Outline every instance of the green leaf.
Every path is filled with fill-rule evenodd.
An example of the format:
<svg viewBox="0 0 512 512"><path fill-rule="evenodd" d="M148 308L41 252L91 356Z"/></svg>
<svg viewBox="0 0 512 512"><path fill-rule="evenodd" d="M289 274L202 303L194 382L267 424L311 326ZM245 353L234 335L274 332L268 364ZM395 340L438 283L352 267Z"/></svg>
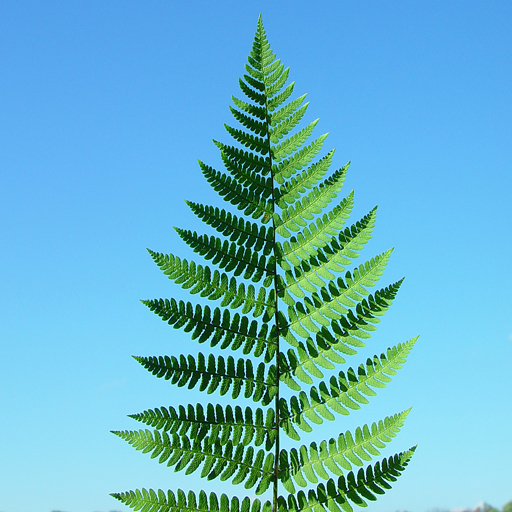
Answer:
<svg viewBox="0 0 512 512"><path fill-rule="evenodd" d="M384 448L385 444L391 441L401 429L410 410L401 413L372 424L371 431L368 425L356 429L355 435L348 431L344 434L340 434L337 440L332 438L327 441L322 441L319 445L312 443L309 447L301 446L295 458L291 456L290 460L294 460L295 464L280 464L280 478L285 480L291 477L303 488L307 485L303 478L303 474L312 483L318 483L316 474L326 481L329 477L329 473L339 477L346 471L350 471L353 464L359 467L363 465L361 459L371 462L371 456L380 456L380 449ZM282 450L282 460L287 460L286 450Z"/></svg>
<svg viewBox="0 0 512 512"><path fill-rule="evenodd" d="M227 394L232 389L232 399L237 399L240 392L239 386L242 382L246 384L245 398L249 398L267 405L270 399L268 387L274 387L274 381L269 378L272 372L272 367L267 370L263 362L258 365L257 375L254 377L253 366L251 359L239 358L236 362L231 355L226 360L221 356L215 358L211 353L208 357L208 364L204 355L200 352L195 359L192 355L185 356L181 355L179 359L174 356L145 357L133 356L143 367L159 378L163 378L180 387L187 385L188 389L193 389L199 385L199 390L212 394L219 386L220 396Z"/></svg>
<svg viewBox="0 0 512 512"><path fill-rule="evenodd" d="M286 207L283 211L279 220L276 224L277 232L280 233L279 228L295 232L300 231L300 229L307 226L307 221L313 220L315 215L321 214L324 208L334 199L336 199L338 194L341 190L346 173L346 166L336 172L321 184L312 188L308 194L297 200L290 206ZM331 212L331 216L338 220L341 216L341 223L330 221L328 226L325 222L316 224L317 231L326 235L322 239L323 242L330 242L333 237L343 225L348 215L339 212L339 207L335 212ZM290 202L290 195L287 194L282 197L282 202Z"/></svg>
<svg viewBox="0 0 512 512"><path fill-rule="evenodd" d="M280 258L278 262L284 270L292 271L289 261L294 267L300 267L299 272L306 272L309 281L312 273L317 274L320 279L322 276L319 271L336 271L340 272L344 270L344 265L350 264L351 260L358 257L358 253L369 240L374 226L376 210L375 209L353 226L340 233L335 237L331 236L330 228L335 224L340 230L352 207L353 199L352 193L337 207L333 210L332 215L317 220L288 241L285 241L279 251ZM305 280L306 276L297 275L296 269L296 280L305 290L312 291Z"/></svg>
<svg viewBox="0 0 512 512"><path fill-rule="evenodd" d="M211 206L206 206L196 203L186 201L187 204L199 218L209 225L215 228L218 232L227 237L233 242L250 247L255 251L263 251L263 254L268 255L271 253L273 245L273 227L260 226L253 222L247 221L230 213Z"/></svg>
<svg viewBox="0 0 512 512"><path fill-rule="evenodd" d="M280 419L283 424L290 421L303 428L308 419L317 424L318 412L328 419L327 415L321 414L327 410L343 415L349 415L349 409L354 410L360 409L360 405L369 403L366 396L373 396L376 392L371 388L381 388L391 381L390 375L395 375L397 370L405 363L407 356L412 349L418 337L415 337L404 344L400 344L387 350L387 355L376 356L367 360L366 364L358 367L357 373L350 367L346 373L340 372L337 377L332 376L328 383L324 381L320 382L318 388L312 387L309 393L309 397L302 391L298 397L292 396L290 400L290 409L288 409L286 400L280 399Z"/></svg>
<svg viewBox="0 0 512 512"><path fill-rule="evenodd" d="M187 468L187 475L202 466L201 476L212 480L218 478L226 468L229 468L229 462L235 462L239 471L232 481L238 483L245 482L245 487L248 489L262 483L268 473L263 470L261 462L264 452L261 448L254 459L254 450L252 446L245 447L241 444L237 445L235 451L231 441L223 445L218 441L211 444L207 438L203 440L195 439L193 443L185 436L174 434L170 436L164 431L161 435L159 431L141 430L137 431L113 431L113 433L125 440L136 449L146 453L151 453L152 458L159 457L159 463L166 462L169 467L174 466L174 471L181 471Z"/></svg>
<svg viewBox="0 0 512 512"><path fill-rule="evenodd" d="M261 190L253 190L240 184L237 180L206 165L201 162L199 162L203 174L214 190L225 200L235 206L246 215L250 215L254 219L258 219L265 215L271 215L271 205L265 200L265 196ZM236 159L233 155L232 160ZM227 153L223 153L228 157Z"/></svg>
<svg viewBox="0 0 512 512"><path fill-rule="evenodd" d="M220 507L217 496L213 492L208 496L205 491L199 491L198 498L192 490L186 494L180 489L176 490L176 494L170 490L166 493L162 490L155 491L150 489L137 490L110 494L115 498L125 505L134 510L142 510L150 512L171 511L186 510L184 509L194 510L198 512L238 512L244 510L248 511L252 502L262 506L259 500L246 497L241 500L237 497L229 498L224 493L220 497ZM264 506L269 506L270 502L266 501Z"/></svg>
<svg viewBox="0 0 512 512"><path fill-rule="evenodd" d="M264 349L272 350L268 347L275 346L273 328L269 334L268 324L260 325L254 320L249 323L248 318L237 313L232 317L228 309L215 308L212 312L208 306L201 308L198 304L194 307L190 302L176 301L172 299L160 299L156 300L145 300L141 302L176 329L183 327L186 332L192 332L191 339L197 339L199 343L210 342L210 346L215 346L221 343L221 348L231 347L236 350L243 345L243 354L249 354L252 350L257 357L263 354Z"/></svg>
<svg viewBox="0 0 512 512"><path fill-rule="evenodd" d="M314 293L303 302L299 302L288 308L290 327L301 336L308 338L310 334L318 332L319 328L312 320L324 326L330 326L330 320L340 320L348 311L347 307L352 307L363 300L363 296L369 295L367 288L373 286L379 280L393 250L389 250L359 266L352 273L346 272L345 281L339 277L336 284L332 281L327 285L319 289L319 293ZM366 328L371 330L376 328L370 325Z"/></svg>
<svg viewBox="0 0 512 512"><path fill-rule="evenodd" d="M319 120L317 119L295 134L274 147L272 154L274 162L279 162L285 157L292 154L303 145L305 141L309 138ZM276 129L272 131L271 138L271 142L277 142L284 134L288 133L289 129L286 129L281 125L286 124L282 122ZM290 125L291 121L289 122L285 122L290 129L295 125ZM301 109L305 111L306 106ZM298 113L302 113L300 110Z"/></svg>
<svg viewBox="0 0 512 512"><path fill-rule="evenodd" d="M272 112L270 116L271 120L271 127L275 127L285 120L290 118L292 116L296 115L296 113L304 109L302 114L297 121L298 123L305 113L306 110L309 103L306 103L302 108L301 106L305 99L307 95L305 94L291 101L284 106L276 112ZM297 125L295 125L290 128L291 129Z"/></svg>
<svg viewBox="0 0 512 512"><path fill-rule="evenodd" d="M365 499L376 500L375 494L383 494L384 490L391 487L389 482L394 482L408 464L414 452L416 446L407 451L400 453L376 463L374 467L368 466L365 471L361 468L356 475L350 471L346 477L340 476L336 483L332 478L326 484L320 483L315 490L309 490L307 498L302 490L295 495L290 493L286 505L288 511L293 512L316 510L318 505L325 511L335 510L352 511L351 503L360 506L367 506Z"/></svg>
<svg viewBox="0 0 512 512"><path fill-rule="evenodd" d="M308 165L317 154L319 153L328 134L324 134L307 146L294 153L291 157L283 161L278 165L273 165L272 170L274 174L274 179L279 183L282 178L289 178Z"/></svg>
<svg viewBox="0 0 512 512"><path fill-rule="evenodd" d="M257 298L254 286L249 285L246 292L244 283L238 283L234 277L229 278L226 273L220 273L217 269L212 274L209 267L204 267L192 261L183 260L172 255L165 255L148 250L154 260L160 268L167 276L192 294L200 293L201 297L206 297L211 300L223 299L221 305L236 309L243 305L243 311L244 315L255 308L253 315L258 318L265 310L272 316L275 308L275 301L270 293L267 300L265 288L259 288Z"/></svg>

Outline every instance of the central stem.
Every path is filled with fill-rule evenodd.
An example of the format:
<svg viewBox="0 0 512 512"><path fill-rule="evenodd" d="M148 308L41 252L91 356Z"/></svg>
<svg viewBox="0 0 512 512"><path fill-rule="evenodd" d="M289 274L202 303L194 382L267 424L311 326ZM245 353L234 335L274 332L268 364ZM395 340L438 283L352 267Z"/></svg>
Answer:
<svg viewBox="0 0 512 512"><path fill-rule="evenodd" d="M261 69L264 87L267 136L268 154L268 158L271 180L271 200L272 216L273 238L272 242L273 250L273 278L275 302L275 311L274 315L275 321L276 343L275 358L276 378L275 385L277 389L275 397L275 427L276 431L275 446L275 457L273 477L273 512L277 512L278 504L278 482L279 464L280 442L280 431L279 424L280 420L279 411L279 383L280 379L279 362L279 331L278 298L277 264L276 243L276 224L274 216L276 199L275 195L272 150L270 135L271 124L268 106L268 100L263 61L263 52L261 47L260 52L260 56L262 64Z"/></svg>
<svg viewBox="0 0 512 512"><path fill-rule="evenodd" d="M275 456L274 477L273 500L273 512L277 512L278 496L278 480L279 464L280 442L280 429L279 425L280 421L279 408L279 388L280 374L279 365L280 333L279 326L278 303L278 291L277 268L276 245L276 239L275 220L273 214L272 218L273 232L273 245L274 267L273 271L274 275L275 309L276 346L275 356L276 378L276 384L277 391L275 397L275 424L277 433L275 443ZM272 168L271 166L272 188L272 215L274 211L275 200L273 183L274 183ZM270 162L272 158L270 154ZM270 146L270 137L269 144Z"/></svg>

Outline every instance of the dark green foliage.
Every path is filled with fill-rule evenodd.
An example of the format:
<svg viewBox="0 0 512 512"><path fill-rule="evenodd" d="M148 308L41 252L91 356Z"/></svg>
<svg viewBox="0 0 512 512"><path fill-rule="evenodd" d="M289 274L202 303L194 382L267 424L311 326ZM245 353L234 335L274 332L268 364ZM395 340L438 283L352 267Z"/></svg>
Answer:
<svg viewBox="0 0 512 512"><path fill-rule="evenodd" d="M355 367L337 368L366 344L395 297L403 280L373 291L391 257L391 249L358 265L352 264L371 237L376 217L376 208L351 226L345 227L354 203L353 193L338 199L349 164L327 176L335 150L316 160L326 138L324 134L308 143L318 120L296 130L309 108L304 96L289 101L295 85L286 85L289 70L272 54L260 18L253 46L240 86L247 100L233 99L232 113L239 127L225 126L235 145L215 141L226 171L219 171L199 161L203 176L223 200L239 211L239 215L218 207L187 201L193 213L219 235L207 235L184 229L175 229L184 242L213 267L149 250L151 256L166 276L191 294L215 303L211 306L174 299L144 300L144 304L171 326L189 333L192 339L237 354L221 355L208 354L134 357L146 370L174 385L247 402L244 407L206 403L154 408L130 417L153 429L113 432L139 450L185 474L199 471L202 478L241 484L251 493L243 499L201 492L139 490L112 495L131 508L145 512L169 511L248 512L351 511L353 505L363 506L385 492L407 466L415 448L371 464L402 427L410 410L329 438L284 449L281 442L283 434L296 443L316 425L359 409L387 385L404 363L417 338L390 348ZM269 491L269 500L252 499Z"/></svg>

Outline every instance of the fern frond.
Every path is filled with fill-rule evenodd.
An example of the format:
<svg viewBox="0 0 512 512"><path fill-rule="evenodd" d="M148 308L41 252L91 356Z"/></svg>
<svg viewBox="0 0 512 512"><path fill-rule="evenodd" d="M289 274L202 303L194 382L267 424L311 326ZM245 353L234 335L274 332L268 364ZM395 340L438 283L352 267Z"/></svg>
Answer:
<svg viewBox="0 0 512 512"><path fill-rule="evenodd" d="M201 307L200 305L193 306L190 302L178 301L171 299L144 300L141 302L174 328L183 328L185 332L192 332L191 338L196 339L200 343L209 342L212 347L221 343L220 347L224 349L230 347L233 351L243 346L243 353L247 355L253 352L256 357L261 356L266 348L266 355L265 360L275 352L275 329L264 322L261 326L254 320L249 323L248 317L235 313L232 318L229 310L216 308L212 311L208 306Z"/></svg>
<svg viewBox="0 0 512 512"><path fill-rule="evenodd" d="M269 149L267 141L265 139L249 134L244 131L231 127L225 123L225 128L232 137L239 142L249 149L257 151L262 155L266 155L269 153Z"/></svg>
<svg viewBox="0 0 512 512"><path fill-rule="evenodd" d="M274 120L274 114L271 115L271 122L270 139L273 144L276 144L299 124L306 112L309 105L309 102L288 115L278 123ZM319 119L317 119L304 128L295 135L291 137L274 147L273 155L274 161L279 162L285 156L291 154L307 140L311 134ZM292 109L288 108L295 102L291 102L275 114L278 118L283 115L285 110L288 111ZM295 144L300 140L300 144ZM288 151L287 148L293 148Z"/></svg>
<svg viewBox="0 0 512 512"><path fill-rule="evenodd" d="M136 449L145 453L151 453L151 458L159 457L158 462L174 468L176 472L184 470L186 474L190 474L201 468L201 476L210 480L219 478L223 481L232 478L232 484L245 482L244 487L249 489L257 485L256 494L261 494L269 487L274 461L274 455L270 452L265 456L265 451L261 449L256 452L253 447L239 444L235 447L229 440L224 446L220 442L210 443L207 437L202 440L196 439L191 443L188 437L175 434L169 435L165 432L161 433L156 429L152 432L146 429L137 431L113 431L113 433L126 441Z"/></svg>
<svg viewBox="0 0 512 512"><path fill-rule="evenodd" d="M289 68L286 68L284 71L280 72L280 70L277 71L272 75L267 78L268 85L266 89L266 93L269 99L276 95L282 88L286 82L288 78L289 74Z"/></svg>
<svg viewBox="0 0 512 512"><path fill-rule="evenodd" d="M225 152L221 152L221 157L225 167L231 174L236 181L236 182L245 187L253 196L257 201L268 201L272 193L272 181L269 177L252 172L248 169L240 167L235 160L228 156Z"/></svg>
<svg viewBox="0 0 512 512"><path fill-rule="evenodd" d="M289 206L282 211L280 219L276 224L276 232L280 235L285 237L290 236L290 231L297 232L307 226L307 221L313 220L315 215L322 213L322 211L332 200L336 198L342 187L345 178L346 170L346 166L336 172L328 179L323 182L320 186L316 187L300 200L296 201L293 205ZM328 241L338 232L331 227L331 236L327 239L322 241Z"/></svg>
<svg viewBox="0 0 512 512"><path fill-rule="evenodd" d="M266 70L270 74L275 68L275 67L270 70L267 68L276 58L275 54L272 51L265 32L260 15L258 21L257 31L253 43L252 51L250 55L258 63L257 68L258 69Z"/></svg>
<svg viewBox="0 0 512 512"><path fill-rule="evenodd" d="M211 300L217 300L222 299L220 306L224 307L228 306L232 309L236 309L242 306L242 313L246 314L253 311L253 316L257 318L265 312L265 318L271 318L275 311L275 293L273 289L269 290L268 297L266 289L262 286L257 292L253 285L246 287L244 283L238 283L234 277L229 278L227 274L221 273L217 270L212 273L209 267L198 265L193 261L182 260L170 254L166 255L147 249L155 262L163 272L167 276L192 294L200 293L200 297L205 297Z"/></svg>
<svg viewBox="0 0 512 512"><path fill-rule="evenodd" d="M188 389L193 389L198 386L198 391L205 391L209 394L218 391L222 397L231 390L231 397L236 400L242 391L245 398L251 398L255 402L260 402L264 405L268 405L277 392L277 386L275 386L275 376L276 370L273 365L267 368L263 361L259 363L255 371L251 360L242 358L235 360L232 356L224 357L211 354L207 358L200 352L195 359L192 355L169 356L150 357L133 356L143 367L159 378L163 378L180 387L187 385Z"/></svg>
<svg viewBox="0 0 512 512"><path fill-rule="evenodd" d="M270 172L269 162L268 158L264 158L247 151L231 146L226 145L220 142L214 140L215 145L221 150L222 154L226 155L232 163L233 167L258 173L264 176ZM246 142L250 139L247 137Z"/></svg>
<svg viewBox="0 0 512 512"><path fill-rule="evenodd" d="M279 110L271 114L271 127L275 128L278 125L286 119L293 115L301 108L307 108L309 102L303 106L301 106L305 99L308 94L305 94L291 101L284 106ZM272 142L277 142L277 139ZM290 128L291 130L294 126Z"/></svg>
<svg viewBox="0 0 512 512"><path fill-rule="evenodd" d="M295 82L292 82L278 95L274 97L268 101L267 106L269 113L273 111L284 103L291 95L293 93Z"/></svg>
<svg viewBox="0 0 512 512"><path fill-rule="evenodd" d="M244 80L252 87L258 91L265 92L265 85L262 81L262 74L258 71L254 69L247 65L246 64L245 68L249 73L248 75L246 74L243 75Z"/></svg>
<svg viewBox="0 0 512 512"><path fill-rule="evenodd" d="M336 240L336 236L343 227L353 205L353 194L351 193L328 213L312 222L298 234L283 242L283 246L279 245L279 265L285 270L293 270L288 261L295 267L303 266L302 270L295 270L296 279L291 280L296 283L308 277L318 280L311 275L311 267L320 268L325 266L317 261L323 253L319 250L328 246L327 251L340 253L339 243L332 247ZM339 261L350 262L348 258L343 258L343 254L338 254L336 262L332 256L329 260L331 269L340 269ZM291 233L282 225L275 230L282 236L289 237ZM286 280L290 282L289 275Z"/></svg>
<svg viewBox="0 0 512 512"><path fill-rule="evenodd" d="M381 276L386 266L392 251L392 249L360 265L352 272L347 272L344 280L340 277L336 282L332 281L320 289L319 293L313 293L310 297L306 297L303 302L298 302L294 305L288 307L288 315L291 323L286 327L290 327L300 336L308 338L311 332L316 333L321 329L313 321L325 326L330 326L332 320L338 320L344 315L348 314L348 308L353 307L364 299L362 298L369 294L366 288L374 286Z"/></svg>
<svg viewBox="0 0 512 512"><path fill-rule="evenodd" d="M250 99L259 105L265 105L266 99L266 95L257 92L252 89L240 78L239 81L239 85L243 93Z"/></svg>
<svg viewBox="0 0 512 512"><path fill-rule="evenodd" d="M233 141L231 145L216 141L224 168L221 172L199 161L201 174L231 210L186 201L195 215L217 233L200 234L192 230L174 228L183 241L208 264L150 251L150 255L166 276L182 288L201 297L201 305L171 298L141 301L171 326L189 333L192 339L216 347L215 354L152 356L133 356L146 370L176 386L230 397L231 401L252 400L254 406L200 404L153 408L130 416L151 429L113 432L139 450L187 475L199 470L201 477L241 484L258 496L268 490L274 498L265 502L247 497L241 499L200 492L137 490L112 495L133 509L148 512L352 512L352 504L363 506L388 489L407 464L415 448L368 466L401 428L409 410L325 440L283 449L280 437L283 432L294 441L300 441L299 431L312 432L312 426L358 409L387 384L402 366L417 338L395 346L357 366L339 369L374 333L381 318L393 302L402 280L373 292L390 258L391 249L356 266L353 261L371 238L376 219L376 208L350 227L344 227L354 205L353 191L344 198L339 197L350 162L329 174L335 150L320 155L327 134L312 139L317 122L304 119L309 106L305 95L293 98L294 82L289 83L289 70L271 49L260 15L252 47L239 82L244 99L233 98L232 113L237 125L224 124ZM239 351L236 355L217 354L219 350ZM280 488L292 494L280 497ZM281 394L282 384L292 391Z"/></svg>
<svg viewBox="0 0 512 512"><path fill-rule="evenodd" d="M189 201L185 202L199 218L225 236L231 241L249 247L258 252L262 250L267 257L272 251L273 247L273 227L268 227L249 222L242 218L213 206L207 206Z"/></svg>
<svg viewBox="0 0 512 512"><path fill-rule="evenodd" d="M112 493L111 495L125 505L136 511L142 510L144 512L182 512L187 510L199 512L271 512L271 503L267 501L263 503L259 500L246 497L240 501L237 497L229 498L224 494L221 495L219 500L214 492L208 495L201 490L197 497L193 491L186 493L179 488L175 493L168 489L167 494L162 490L155 491L151 489L147 490L143 488L142 490L129 491L122 493Z"/></svg>
<svg viewBox="0 0 512 512"><path fill-rule="evenodd" d="M355 369L349 368L346 375L342 370L337 377L332 376L328 383L322 380L317 388L313 386L309 392L309 397L302 390L298 396L292 396L289 403L284 399L280 398L280 417L281 425L286 433L293 439L297 439L298 435L293 425L294 424L306 432L311 432L312 429L308 421L317 424L323 423L323 418L331 421L335 419L333 412L342 415L348 415L350 410L358 410L361 404L368 404L367 396L376 396L375 391L371 388L384 388L391 380L390 376L395 375L397 370L401 368L418 337L416 337L407 342L388 349L387 355L375 356L359 366L356 373Z"/></svg>
<svg viewBox="0 0 512 512"><path fill-rule="evenodd" d="M277 163L281 161L285 157L294 153L297 149L301 147L304 143L311 135L313 131L319 120L317 119L295 134L274 147L273 152L273 160Z"/></svg>
<svg viewBox="0 0 512 512"><path fill-rule="evenodd" d="M235 119L252 132L258 136L266 136L267 132L267 123L265 122L258 121L231 107L230 108L231 112ZM257 113L259 109L264 109L264 107L253 106L241 101L233 97L233 100L237 106L244 105L248 105L254 109ZM253 115L252 112L249 112L249 108L245 107L239 107Z"/></svg>
<svg viewBox="0 0 512 512"><path fill-rule="evenodd" d="M371 338L371 332L375 330L375 319L368 315L359 314L356 306L356 314L350 309L348 314L337 321L333 321L331 324L332 333L328 333L327 331L322 331L322 335L327 339L336 339L341 340L346 344L359 348L366 346L362 340Z"/></svg>
<svg viewBox="0 0 512 512"><path fill-rule="evenodd" d="M301 487L307 487L306 480L312 483L318 483L319 479L328 480L330 474L341 477L345 471L352 471L353 465L357 467L363 467L365 462L371 461L372 457L379 456L382 449L395 437L404 424L405 420L411 409L371 424L371 429L366 425L357 428L354 434L349 431L339 435L337 440L332 438L319 444L311 443L309 447L303 445L298 449L292 448L289 453L285 450L281 450L280 457L280 479L285 487L290 492L296 492L290 477Z"/></svg>
<svg viewBox="0 0 512 512"><path fill-rule="evenodd" d="M262 133L266 134L266 127L267 113L265 108L254 105L240 100L233 96L231 98L236 107L240 108L241 110L261 121L258 125L262 128L256 133Z"/></svg>
<svg viewBox="0 0 512 512"><path fill-rule="evenodd" d="M263 276L270 275L270 269L267 259L264 255L260 255L249 248L219 238L214 236L200 235L193 231L174 228L180 237L190 246L192 250L219 267L227 272L233 272L234 276L239 276L243 274L244 279L250 279L254 282L259 282Z"/></svg>
<svg viewBox="0 0 512 512"><path fill-rule="evenodd" d="M260 55L256 55L256 59L251 58L248 63L251 65L246 64L245 68L254 79L255 79L262 91L265 90L265 91L268 97L268 91L264 89L284 75L283 74L288 73L288 69L284 70L284 64L281 63L280 59L273 60L274 54L270 59L266 58L262 60ZM243 78L247 78L245 74ZM258 88L255 84L254 88ZM268 65L263 62L269 63Z"/></svg>
<svg viewBox="0 0 512 512"><path fill-rule="evenodd" d="M312 189L325 174L330 167L335 150L331 150L328 154L317 162L313 164L299 174L292 177L281 185L277 190L276 197L276 204L282 209L286 208L286 204L292 204L299 200L306 191ZM348 169L349 163L344 167Z"/></svg>
<svg viewBox="0 0 512 512"><path fill-rule="evenodd" d="M347 361L340 353L344 355L352 355L357 354L355 350L340 342L329 344L325 340L320 334L316 335L316 342L311 338L306 339L306 344L299 340L296 347L288 349L287 353L280 352L280 358L279 362L280 372L280 380L293 390L298 392L301 388L294 379L298 378L302 382L306 384L313 384L311 376L319 378L323 378L324 375L320 368L331 370L335 368L335 364L343 364Z"/></svg>
<svg viewBox="0 0 512 512"><path fill-rule="evenodd" d="M304 261L317 267L314 273L318 273L318 266L327 270L342 271L345 265L350 264L352 259L358 258L358 253L371 238L376 216L376 208L355 224L341 232L335 237L331 237L329 242L325 242L325 233L329 233L328 229L333 223L344 222L346 213L352 208L353 195L349 195L346 200L341 203L338 208L334 209L335 214L327 218L327 222L317 220L317 226L320 222L320 230L313 223L307 228L282 244L276 242L276 248L279 256L278 263L284 271L293 269L288 263L289 262L296 268ZM302 287L306 283L302 279Z"/></svg>
<svg viewBox="0 0 512 512"><path fill-rule="evenodd" d="M361 507L368 506L365 500L376 501L376 494L382 495L391 487L390 482L395 482L408 464L416 448L414 447L409 450L395 455L376 463L374 467L368 466L365 471L361 468L356 475L351 471L346 477L341 476L336 483L331 479L325 484L319 484L316 490L309 490L307 497L303 491L299 491L296 496L290 493L287 501L280 496L280 508L289 512L307 512L311 510L324 510L328 512L354 512L350 502Z"/></svg>
<svg viewBox="0 0 512 512"><path fill-rule="evenodd" d="M314 343L312 338L308 338L305 346L300 340L296 349L289 349L286 356L282 351L280 355L280 379L293 389L297 391L299 387L294 381L293 376L307 384L312 384L312 380L309 374L318 378L323 378L323 374L320 368L333 369L335 364L345 364L345 360L341 354L349 356L358 353L352 347L365 347L365 343L353 337L362 332L367 337L367 331L359 330L355 324L349 324L350 333L344 330L341 334L334 335L328 330L323 327L317 335ZM380 322L379 318L389 309L404 279L397 282L370 295L356 306L356 313L351 315L359 325L376 324ZM340 328L340 324L336 323L337 332Z"/></svg>
<svg viewBox="0 0 512 512"><path fill-rule="evenodd" d="M353 195L351 194L329 213L320 218L306 230L301 240L305 244L311 245L316 252L315 256L305 257L303 249L299 245L296 238L279 246L280 254L278 263L285 271L286 285L280 286L279 291L288 296L290 292L297 297L301 298L305 296L304 291L313 292L326 285L326 281L334 279L332 272L342 272L344 268L341 263L347 264L351 261L339 249L335 257L331 253L331 258L327 258L323 251L318 250L333 242L332 234L335 228L341 229L347 219L353 204ZM293 305L295 301L290 297L284 302L288 305ZM293 263L294 267L290 266L285 257ZM343 248L351 249L346 244ZM330 252L331 247L327 247ZM335 250L339 247L338 243Z"/></svg>
<svg viewBox="0 0 512 512"><path fill-rule="evenodd" d="M242 186L232 178L206 165L199 161L199 164L206 179L210 184L214 190L228 202L234 205L246 215L251 217L257 219L265 215L271 215L272 207L265 200L259 198L249 189Z"/></svg>
<svg viewBox="0 0 512 512"><path fill-rule="evenodd" d="M288 179L308 165L313 159L319 153L328 134L326 133L318 138L309 145L297 151L289 158L278 164L274 164L272 169L273 171L274 178L279 185L284 182L283 178Z"/></svg>
<svg viewBox="0 0 512 512"><path fill-rule="evenodd" d="M195 408L189 404L186 409L181 404L177 411L172 407L167 408L163 407L128 416L134 419L159 430L195 439L203 439L208 435L208 441L212 444L218 441L223 445L229 441L235 446L239 444L247 446L253 442L256 447L265 443L265 449L269 450L274 446L277 435L274 409L268 408L265 413L261 408L253 409L247 407L243 411L238 405L233 408L229 405L224 406L207 404L206 411L201 404L196 404Z"/></svg>
<svg viewBox="0 0 512 512"><path fill-rule="evenodd" d="M351 310L347 316L342 318L338 321L333 321L331 325L332 333L327 330L323 329L320 334L329 344L341 342L356 347L365 347L365 343L358 338L367 339L371 337L371 331L375 330L375 324L379 322L378 316L382 316L389 308L393 301L403 280L403 279L386 288L376 292L375 296L370 296L362 302L357 305L355 313Z"/></svg>

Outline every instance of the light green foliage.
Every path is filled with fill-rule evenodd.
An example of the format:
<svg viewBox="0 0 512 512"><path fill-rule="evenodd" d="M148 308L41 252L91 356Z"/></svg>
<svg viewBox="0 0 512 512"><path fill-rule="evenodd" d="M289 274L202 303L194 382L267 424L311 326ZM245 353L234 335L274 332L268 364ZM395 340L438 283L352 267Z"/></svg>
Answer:
<svg viewBox="0 0 512 512"><path fill-rule="evenodd" d="M398 344L356 366L338 369L367 342L397 294L402 281L375 290L393 250L389 250L357 265L352 264L372 235L376 217L376 208L351 226L345 227L354 203L353 193L339 198L349 164L327 176L335 150L315 162L327 135L322 135L308 143L317 120L292 133L306 113L305 95L289 101L295 84L286 85L289 72L270 50L260 18L253 46L240 85L246 100L234 98L231 110L240 127L225 127L237 143L230 145L215 141L227 172L220 172L201 162L199 167L214 190L241 213L236 214L217 207L187 202L192 211L220 236L207 235L176 228L178 235L212 266L149 251L156 264L169 278L192 294L212 302L212 306L172 299L144 300L144 304L170 325L190 333L192 339L236 354L223 356L211 354L134 357L146 370L174 385L221 396L227 394L240 405L199 404L157 408L130 416L151 429L113 432L137 449L187 475L198 470L203 478L241 484L250 491L244 499L200 492L137 490L112 495L131 508L148 512L166 511L245 512L351 511L353 505L364 506L390 487L408 463L415 448L372 463L403 426L409 410L321 441L300 444L302 432L314 432L314 425L348 415L368 403L380 388L384 388L404 363L417 338ZM294 448L283 449L282 436L287 436ZM269 500L253 499L267 492Z"/></svg>
<svg viewBox="0 0 512 512"><path fill-rule="evenodd" d="M502 512L512 512L512 500L503 505Z"/></svg>

